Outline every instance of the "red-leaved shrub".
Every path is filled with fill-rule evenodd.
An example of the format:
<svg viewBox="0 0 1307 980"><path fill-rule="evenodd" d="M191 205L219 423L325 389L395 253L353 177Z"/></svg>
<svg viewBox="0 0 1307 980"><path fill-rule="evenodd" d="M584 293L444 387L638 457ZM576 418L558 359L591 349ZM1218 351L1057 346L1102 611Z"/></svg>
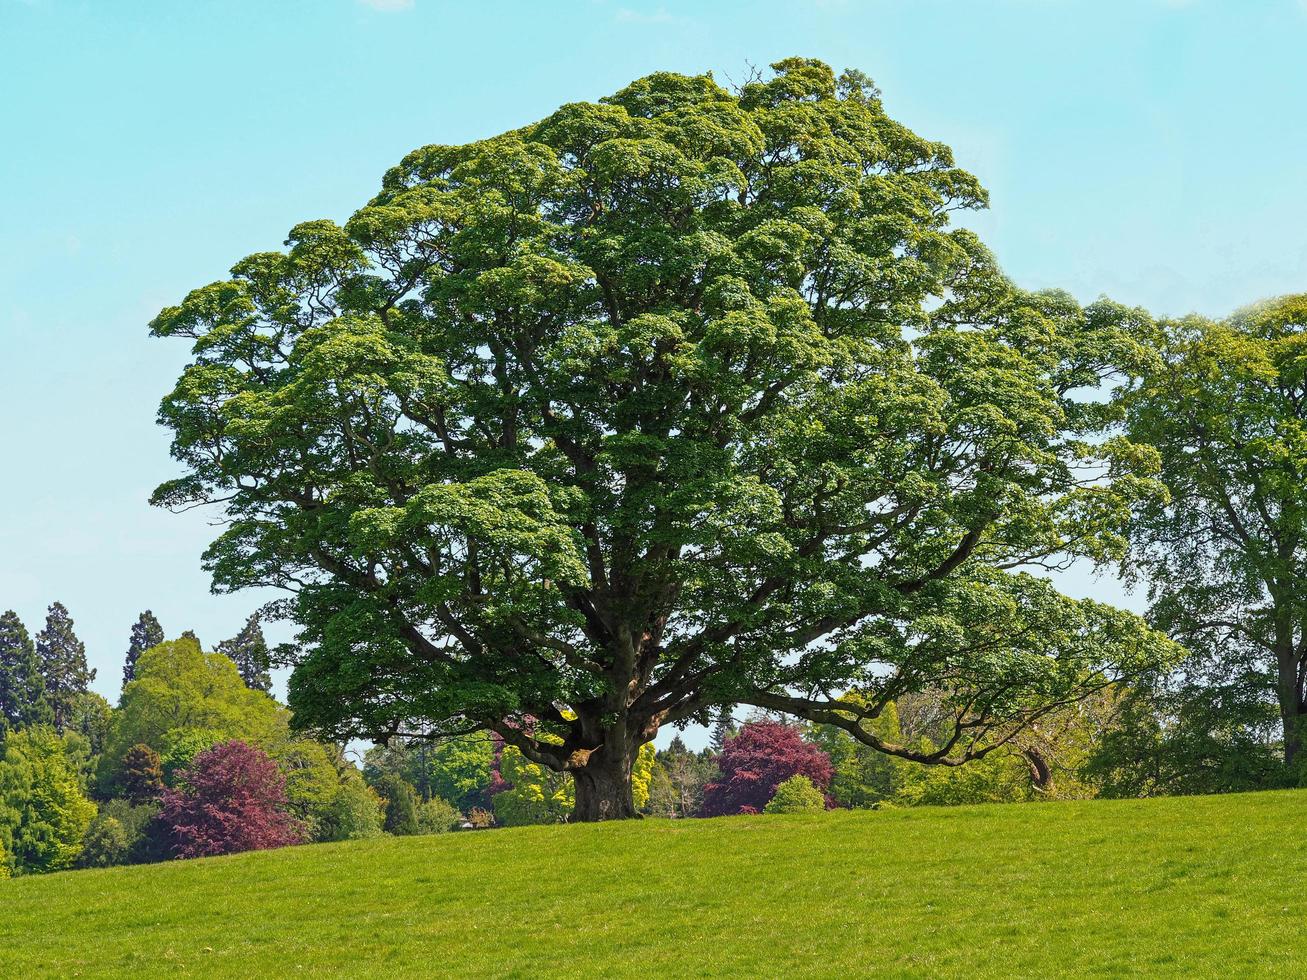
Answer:
<svg viewBox="0 0 1307 980"><path fill-rule="evenodd" d="M804 740L796 728L776 722L751 722L743 725L736 736L727 740L717 759L720 776L705 786L701 815L716 816L761 812L774 795L779 784L797 774L805 776L824 791L832 778L832 766L826 753Z"/></svg>
<svg viewBox="0 0 1307 980"><path fill-rule="evenodd" d="M241 741L235 740L221 743L197 755L188 769L182 771L176 788L163 790L163 807L158 818L170 840L174 856L187 858L273 848L300 843L303 838L303 826L286 811L285 781L275 762L264 752Z"/></svg>

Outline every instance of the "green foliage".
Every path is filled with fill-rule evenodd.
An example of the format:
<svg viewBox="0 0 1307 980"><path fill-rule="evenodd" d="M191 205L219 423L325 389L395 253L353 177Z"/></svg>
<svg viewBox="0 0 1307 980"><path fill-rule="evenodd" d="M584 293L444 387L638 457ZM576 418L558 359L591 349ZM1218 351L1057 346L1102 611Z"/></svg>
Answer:
<svg viewBox="0 0 1307 980"><path fill-rule="evenodd" d="M95 692L87 691L75 698L72 704L69 720L69 731L80 735L86 740L90 756L98 756L104 751L112 721L113 708L104 697Z"/></svg>
<svg viewBox="0 0 1307 980"><path fill-rule="evenodd" d="M96 671L88 667L84 645L75 633L73 621L63 603L55 602L49 608L45 624L35 639L36 660L44 683L45 696L50 706L55 727L61 734L70 727L78 701L88 692L88 685L96 677Z"/></svg>
<svg viewBox="0 0 1307 980"><path fill-rule="evenodd" d="M271 752L286 779L286 794L290 810L302 823L310 840L320 841L358 839L373 836L381 831L380 802L363 781L362 773L344 757L339 747L296 737L275 748Z"/></svg>
<svg viewBox="0 0 1307 980"><path fill-rule="evenodd" d="M764 812L770 814L793 813L825 810L825 796L807 777L800 774L788 779L779 784L774 795L764 808Z"/></svg>
<svg viewBox="0 0 1307 980"><path fill-rule="evenodd" d="M41 676L34 646L26 629L16 613L11 610L0 616L0 737L6 727L17 728L50 723L52 715L45 693L44 681Z"/></svg>
<svg viewBox="0 0 1307 980"><path fill-rule="evenodd" d="M419 803L417 809L419 832L425 834L439 834L454 831L463 818L458 810L446 801L438 797L434 797L429 800Z"/></svg>
<svg viewBox="0 0 1307 980"><path fill-rule="evenodd" d="M388 774L383 776L376 788L384 802L384 815L383 830L394 835L413 835L420 832L417 796L411 784L396 775Z"/></svg>
<svg viewBox="0 0 1307 980"><path fill-rule="evenodd" d="M986 193L948 151L891 119L866 76L793 57L734 93L706 77L657 72L596 103L569 103L539 122L473 144L416 149L386 174L379 193L344 224L311 220L290 230L287 252L253 254L152 321L153 334L190 340L192 359L159 410L186 474L155 491L160 506L222 502L229 521L204 558L219 590L284 584L306 645L289 685L296 723L343 739L417 729L436 735L482 726L555 773L597 764L624 774L661 724L706 720L716 705L746 704L847 728L872 748L920 759L916 743L887 743L873 731L879 706L925 686L942 687L957 737L936 741L931 755L961 761L978 726L1002 739L1108 682L1171 662L1178 650L1132 615L1058 594L1045 578L1014 569L1120 559L1132 507L1163 495L1153 453L1107 432L1119 409L1087 395L1151 359L1152 324L1137 310L1014 289L973 233L948 225L953 211L984 206ZM578 781L577 813L587 819L632 816L628 789L605 777ZM517 815L554 816L568 783L531 776L541 792L504 800ZM795 693L853 689L866 695L863 709Z"/></svg>
<svg viewBox="0 0 1307 980"><path fill-rule="evenodd" d="M319 820L317 839L323 841L338 841L364 839L380 835L383 831L383 807L381 799L361 778L344 779Z"/></svg>
<svg viewBox="0 0 1307 980"><path fill-rule="evenodd" d="M236 666L245 684L251 689L270 693L272 684L269 671L271 659L269 648L263 633L259 614L255 613L249 617L241 631L232 639L218 643L217 652L230 658Z"/></svg>
<svg viewBox="0 0 1307 980"><path fill-rule="evenodd" d="M1170 495L1139 508L1131 569L1149 582L1152 622L1185 644L1191 654L1178 675L1160 678L1155 685L1168 740L1187 761L1182 770L1162 758L1158 786L1243 785L1250 779L1297 780L1296 762L1307 735L1307 580L1302 573L1307 556L1307 362L1307 295L1283 297L1242 311L1219 323L1192 317L1164 325L1164 362L1121 396L1130 437L1156 446ZM1261 775L1269 727L1278 741L1287 772Z"/></svg>
<svg viewBox="0 0 1307 980"><path fill-rule="evenodd" d="M150 610L146 610L140 616L137 622L133 625L124 664L122 686L124 687L135 679L135 667L140 655L147 650L165 641L163 629Z"/></svg>
<svg viewBox="0 0 1307 980"><path fill-rule="evenodd" d="M128 863L128 857L131 845L127 830L119 820L112 816L104 815L97 815L90 825L83 840L83 845L78 864L82 867L106 867Z"/></svg>
<svg viewBox="0 0 1307 980"><path fill-rule="evenodd" d="M898 774L908 764L885 754L855 739L847 732L834 726L820 725L809 728L807 738L826 752L832 762L833 774L829 790L833 798L843 806L854 808L869 808L893 800L899 788ZM896 704L891 701L867 727L888 743L897 744L903 741Z"/></svg>
<svg viewBox="0 0 1307 980"><path fill-rule="evenodd" d="M143 653L136 664L136 679L123 689L120 711L116 711L100 766L100 786L111 789L125 754L133 745L144 744L162 753L166 776L189 763L196 753L223 740L237 738L264 747L286 738L287 713L263 692L248 689L230 659L219 654L203 654L195 641L181 639L160 644Z"/></svg>
<svg viewBox="0 0 1307 980"><path fill-rule="evenodd" d="M996 752L958 767L930 766L908 763L900 765L893 803L908 806L952 806L981 803L1007 803L1027 801L1034 798L1028 765L1013 752Z"/></svg>
<svg viewBox="0 0 1307 980"><path fill-rule="evenodd" d="M501 826L520 826L563 822L571 812L575 801L573 780L568 774L555 772L546 767L530 761L514 746L504 746L500 756L499 770L502 777L512 787L493 795L493 807L496 820Z"/></svg>
<svg viewBox="0 0 1307 980"><path fill-rule="evenodd" d="M78 864L81 867L103 867L163 860L164 855L160 830L154 823L160 809L157 802L134 804L127 800L115 799L103 803L87 830Z"/></svg>
<svg viewBox="0 0 1307 980"><path fill-rule="evenodd" d="M367 751L363 773L374 786L382 775L388 772L398 775L412 784L422 798L441 797L463 811L485 802L485 791L491 782L494 759L494 746L487 732L452 738L433 744L425 740L391 739L389 745L376 745Z"/></svg>
<svg viewBox="0 0 1307 980"><path fill-rule="evenodd" d="M1049 805L811 813L761 818L636 822L373 840L251 853L214 862L171 861L149 867L21 879L0 884L0 974L6 977L281 976L292 963L306 976L741 977L1295 977L1307 972L1307 852L1292 841L1307 803L1307 792L1291 791L1183 799L1054 802Z"/></svg>
<svg viewBox="0 0 1307 980"><path fill-rule="evenodd" d="M180 773L190 767L195 757L224 741L228 736L221 730L183 727L168 730L159 739L161 762L165 785L174 787L177 783ZM102 776L105 770L102 763L101 770Z"/></svg>
<svg viewBox="0 0 1307 980"><path fill-rule="evenodd" d="M678 734L672 740L667 749L657 752L650 780L650 791L646 806L650 814L662 817L686 818L699 812L705 785L719 773L710 752L694 753L689 750Z"/></svg>
<svg viewBox="0 0 1307 980"><path fill-rule="evenodd" d="M72 868L80 853L83 837L96 812L96 807L84 796L77 772L67 757L63 740L50 728L30 728L7 735L0 758L0 843L9 854L12 867L19 873L42 873Z"/></svg>
<svg viewBox="0 0 1307 980"><path fill-rule="evenodd" d="M163 763L160 754L147 745L138 743L130 748L124 756L119 781L119 786L125 798L133 803L139 804L159 799L164 787L164 778Z"/></svg>

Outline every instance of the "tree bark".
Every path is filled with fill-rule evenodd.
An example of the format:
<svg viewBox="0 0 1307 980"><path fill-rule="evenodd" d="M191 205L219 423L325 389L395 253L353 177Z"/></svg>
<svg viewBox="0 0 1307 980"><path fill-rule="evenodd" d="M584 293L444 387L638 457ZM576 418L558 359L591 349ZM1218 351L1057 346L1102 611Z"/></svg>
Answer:
<svg viewBox="0 0 1307 980"><path fill-rule="evenodd" d="M575 804L571 818L572 822L591 822L635 818L639 816L633 804L631 781L631 759L629 753L621 753L621 758L612 758L605 747L590 755L585 766L571 770L575 787Z"/></svg>
<svg viewBox="0 0 1307 980"><path fill-rule="evenodd" d="M1300 693L1297 680L1298 660L1291 643L1283 643L1277 651L1278 668L1277 691L1282 722L1284 761L1287 768L1292 771L1297 764L1303 741L1303 717Z"/></svg>

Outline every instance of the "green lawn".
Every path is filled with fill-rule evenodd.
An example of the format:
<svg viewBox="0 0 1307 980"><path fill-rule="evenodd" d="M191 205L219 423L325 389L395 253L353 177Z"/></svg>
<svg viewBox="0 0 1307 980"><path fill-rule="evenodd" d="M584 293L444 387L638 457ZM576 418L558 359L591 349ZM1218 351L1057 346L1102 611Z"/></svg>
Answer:
<svg viewBox="0 0 1307 980"><path fill-rule="evenodd" d="M60 874L0 882L0 977L183 974L202 976L349 974L375 976L944 975L1147 974L1299 976L1307 972L1307 795L1306 791L1200 798L908 810L524 829L325 845L154 866Z"/></svg>

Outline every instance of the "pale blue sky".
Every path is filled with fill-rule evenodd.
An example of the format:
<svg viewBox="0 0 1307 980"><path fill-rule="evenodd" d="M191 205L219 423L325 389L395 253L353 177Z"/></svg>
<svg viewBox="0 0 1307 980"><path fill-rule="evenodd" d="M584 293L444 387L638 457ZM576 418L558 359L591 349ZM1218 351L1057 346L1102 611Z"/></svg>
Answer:
<svg viewBox="0 0 1307 980"><path fill-rule="evenodd" d="M142 607L153 607L171 635L193 627L209 646L234 632L261 597L211 597L198 557L212 532L201 515L174 516L145 505L151 488L174 472L153 411L187 356L181 343L149 340L145 325L159 308L216 277L248 252L278 247L292 223L321 216L343 219L374 192L383 171L414 146L484 137L538 118L563 102L601 97L650 70L715 71L723 81L790 54L813 56L871 73L893 114L925 136L946 141L992 192L992 211L974 222L1016 281L1028 287L1063 286L1088 301L1103 293L1162 312L1222 313L1265 295L1307 289L1304 191L1307 5L1297 0L831 0L804 2L438 2L434 0L296 0L190 3L113 0L0 0L0 609L15 607L34 631L53 598L70 606L105 695L115 698L128 629ZM1113 582L1079 576L1068 588L1135 606Z"/></svg>

